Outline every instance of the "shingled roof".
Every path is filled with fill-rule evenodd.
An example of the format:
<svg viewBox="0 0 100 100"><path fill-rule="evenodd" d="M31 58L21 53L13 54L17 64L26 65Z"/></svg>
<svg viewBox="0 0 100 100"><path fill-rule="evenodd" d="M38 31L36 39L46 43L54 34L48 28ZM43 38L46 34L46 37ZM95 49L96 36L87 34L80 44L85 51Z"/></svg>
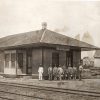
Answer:
<svg viewBox="0 0 100 100"><path fill-rule="evenodd" d="M37 43L51 44L70 46L84 48L96 49L98 48L94 46L84 42L77 40L61 34L57 33L53 31L51 31L47 29L44 31L45 30L40 30L28 32L17 34L8 36L1 38L0 39L0 48L9 47L14 47L19 46L32 44Z"/></svg>

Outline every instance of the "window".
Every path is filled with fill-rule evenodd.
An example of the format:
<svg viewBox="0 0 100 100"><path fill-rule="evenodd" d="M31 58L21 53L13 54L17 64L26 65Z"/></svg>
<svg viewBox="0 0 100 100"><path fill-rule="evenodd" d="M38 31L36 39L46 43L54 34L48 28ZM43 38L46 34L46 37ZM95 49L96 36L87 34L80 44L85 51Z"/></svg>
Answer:
<svg viewBox="0 0 100 100"><path fill-rule="evenodd" d="M11 54L5 54L5 67L9 68L7 67L9 67L10 55Z"/></svg>
<svg viewBox="0 0 100 100"><path fill-rule="evenodd" d="M23 67L23 53L18 53L18 64L19 68Z"/></svg>
<svg viewBox="0 0 100 100"><path fill-rule="evenodd" d="M11 56L11 67L14 68L15 68L15 65L16 57L15 53L12 53Z"/></svg>

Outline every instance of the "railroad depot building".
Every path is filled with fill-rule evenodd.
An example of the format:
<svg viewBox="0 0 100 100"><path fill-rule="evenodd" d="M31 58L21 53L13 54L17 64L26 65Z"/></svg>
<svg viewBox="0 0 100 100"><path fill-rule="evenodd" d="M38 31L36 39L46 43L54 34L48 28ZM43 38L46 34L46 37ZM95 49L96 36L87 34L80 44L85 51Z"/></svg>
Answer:
<svg viewBox="0 0 100 100"><path fill-rule="evenodd" d="M91 50L98 49L94 46L80 41L66 36L44 28L43 29L29 32L13 35L8 36L1 38L0 39L0 72L1 74L18 75L34 75L32 76L38 75L38 68L40 64L42 64L44 68L44 76L47 76L47 70L51 63L53 67L56 63L57 66L66 64L67 67L70 63L72 67L73 66L78 67L78 65L81 59L81 51Z"/></svg>

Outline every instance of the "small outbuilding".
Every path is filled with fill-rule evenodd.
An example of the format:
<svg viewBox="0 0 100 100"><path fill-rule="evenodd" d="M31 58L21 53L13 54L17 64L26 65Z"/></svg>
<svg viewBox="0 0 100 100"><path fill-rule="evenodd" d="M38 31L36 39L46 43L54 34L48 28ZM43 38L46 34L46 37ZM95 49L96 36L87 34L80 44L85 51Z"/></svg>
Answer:
<svg viewBox="0 0 100 100"><path fill-rule="evenodd" d="M47 76L47 70L51 63L53 67L56 63L57 67L59 65L63 65L65 64L67 68L69 64L72 66L78 67L78 65L81 59L81 51L94 50L98 48L94 46L86 43L69 37L55 32L47 29L45 24L42 29L34 31L22 33L20 34L12 35L1 38L0 39L0 72L4 74L15 75L30 75L37 76L38 74L38 67L41 63L43 65L44 69L44 76Z"/></svg>
<svg viewBox="0 0 100 100"><path fill-rule="evenodd" d="M94 56L94 67L99 67L100 69L100 50L96 50Z"/></svg>

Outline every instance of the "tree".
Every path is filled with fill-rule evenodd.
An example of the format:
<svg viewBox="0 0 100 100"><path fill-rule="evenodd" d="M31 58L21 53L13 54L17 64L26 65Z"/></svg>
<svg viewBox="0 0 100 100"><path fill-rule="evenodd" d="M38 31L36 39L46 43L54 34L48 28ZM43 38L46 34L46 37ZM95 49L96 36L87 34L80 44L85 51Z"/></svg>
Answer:
<svg viewBox="0 0 100 100"><path fill-rule="evenodd" d="M87 69L88 68L90 68L94 66L94 59L89 57L84 57L83 60L83 67Z"/></svg>

